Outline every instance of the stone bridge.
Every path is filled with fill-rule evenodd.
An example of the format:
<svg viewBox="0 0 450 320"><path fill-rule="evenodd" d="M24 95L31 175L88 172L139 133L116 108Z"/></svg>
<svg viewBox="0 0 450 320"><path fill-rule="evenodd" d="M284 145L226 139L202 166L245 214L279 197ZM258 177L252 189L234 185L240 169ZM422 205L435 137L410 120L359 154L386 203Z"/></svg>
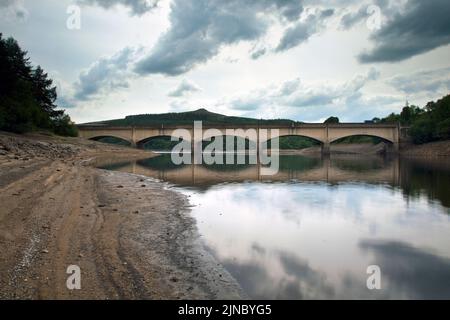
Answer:
<svg viewBox="0 0 450 320"><path fill-rule="evenodd" d="M278 130L276 134L273 132L269 135L269 139L286 136L299 136L313 139L321 143L323 152L325 153L329 152L330 144L343 138L354 136L370 136L380 138L390 143L392 151L398 150L400 142L406 139L406 132L399 125L393 124L373 124L353 123L331 124L310 124L295 124L283 126L267 125L256 126L248 125L221 125L207 126L203 125L203 138L220 135L227 136L231 130L235 130L232 135L248 139L250 137L245 133L249 129L253 129L258 132L257 137L262 129L268 129L269 132L274 129ZM97 139L105 137L114 137L122 139L129 142L132 146L141 147L147 142L153 138L166 136L171 137L176 134L175 130L179 129L183 129L191 135L189 136L194 137L194 125L155 126L135 127L115 127L98 124L84 124L78 126L79 136L86 139ZM216 129L215 133L207 135L208 129Z"/></svg>

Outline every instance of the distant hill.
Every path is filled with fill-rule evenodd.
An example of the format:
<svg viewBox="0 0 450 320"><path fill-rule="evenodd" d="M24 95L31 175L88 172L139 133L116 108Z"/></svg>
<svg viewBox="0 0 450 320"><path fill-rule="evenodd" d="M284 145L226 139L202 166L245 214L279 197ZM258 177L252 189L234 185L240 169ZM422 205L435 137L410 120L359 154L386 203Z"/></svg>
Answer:
<svg viewBox="0 0 450 320"><path fill-rule="evenodd" d="M289 125L296 122L291 120L285 119L260 120L258 119L241 117L229 116L211 112L203 108L194 111L177 113L148 114L134 115L127 116L123 119L119 119L90 123L87 124L118 126L139 126L162 125L160 124L169 125L177 125L192 124L193 121L202 121L204 125L227 124L243 124L254 125L258 124Z"/></svg>

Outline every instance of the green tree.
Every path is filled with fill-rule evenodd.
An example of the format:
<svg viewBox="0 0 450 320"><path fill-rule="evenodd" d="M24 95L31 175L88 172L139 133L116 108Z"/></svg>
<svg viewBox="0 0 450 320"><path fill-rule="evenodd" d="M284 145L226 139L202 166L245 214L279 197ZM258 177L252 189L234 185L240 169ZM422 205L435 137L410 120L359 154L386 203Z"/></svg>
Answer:
<svg viewBox="0 0 450 320"><path fill-rule="evenodd" d="M331 116L333 117L330 117L326 120L323 122L326 124L336 124L340 123L340 121L338 117L337 117Z"/></svg>
<svg viewBox="0 0 450 320"><path fill-rule="evenodd" d="M1 32L0 34L0 130L4 130L21 133L35 129L40 128L52 130L56 133L68 135L76 135L76 129L74 125L70 120L69 116L65 114L63 110L58 110L55 102L57 98L56 88L53 84L53 82L40 66L33 68L27 56L27 52L22 50L14 38L3 39Z"/></svg>
<svg viewBox="0 0 450 320"><path fill-rule="evenodd" d="M410 126L409 134L412 138L414 143L420 144L439 140L450 139L450 95L448 95L435 102L429 102L424 108L420 108L417 106L405 106L400 114L393 113L387 117L380 120L381 123L399 123Z"/></svg>

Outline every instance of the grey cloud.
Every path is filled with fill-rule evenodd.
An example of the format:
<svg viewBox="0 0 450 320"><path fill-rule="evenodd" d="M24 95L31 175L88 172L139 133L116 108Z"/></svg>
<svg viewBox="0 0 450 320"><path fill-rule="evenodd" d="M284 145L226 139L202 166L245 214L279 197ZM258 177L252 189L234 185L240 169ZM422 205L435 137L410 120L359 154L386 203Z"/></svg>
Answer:
<svg viewBox="0 0 450 320"><path fill-rule="evenodd" d="M294 21L299 18L300 15L303 11L302 1L298 0L276 0L274 1L275 5L280 12L283 17L290 21ZM265 0L266 6L270 1Z"/></svg>
<svg viewBox="0 0 450 320"><path fill-rule="evenodd" d="M177 88L172 91L168 94L171 97L181 97L188 93L200 91L201 89L195 84L187 80L183 80L178 86Z"/></svg>
<svg viewBox="0 0 450 320"><path fill-rule="evenodd" d="M276 49L276 51L284 51L294 47L303 42L307 40L315 31L315 25L307 22L298 23L295 27L289 28L284 35Z"/></svg>
<svg viewBox="0 0 450 320"><path fill-rule="evenodd" d="M251 53L250 57L254 60L258 59L266 54L267 50L266 48L261 48L256 50Z"/></svg>
<svg viewBox="0 0 450 320"><path fill-rule="evenodd" d="M282 84L279 91L278 96L288 96L294 93L299 87L301 83L300 77L296 79L287 81Z"/></svg>
<svg viewBox="0 0 450 320"><path fill-rule="evenodd" d="M250 111L255 110L262 106L264 103L265 97L261 96L256 96L254 97L247 97L234 99L231 103L232 108L236 110L245 111Z"/></svg>
<svg viewBox="0 0 450 320"><path fill-rule="evenodd" d="M341 27L345 30L347 30L351 28L355 25L362 21L365 18L367 18L367 6L365 5L360 7L358 11L354 12L351 12L347 13L341 17Z"/></svg>
<svg viewBox="0 0 450 320"><path fill-rule="evenodd" d="M28 16L28 11L25 6L24 7L23 1L17 0L0 0L0 8L5 8L7 12L3 12L2 15L6 16L11 17L11 15L17 20L25 20Z"/></svg>
<svg viewBox="0 0 450 320"><path fill-rule="evenodd" d="M16 3L18 1L14 0L0 0L0 7L7 7L12 5Z"/></svg>
<svg viewBox="0 0 450 320"><path fill-rule="evenodd" d="M134 55L137 52L133 49L128 47L111 57L101 58L80 74L78 82L75 85L75 92L74 97L78 100L88 100L97 96L107 90L126 88L129 86L128 80L132 75L130 68Z"/></svg>
<svg viewBox="0 0 450 320"><path fill-rule="evenodd" d="M370 13L366 12L370 5L374 5L378 6L381 10L383 16L387 17L391 17L397 14L401 9L401 2L396 0L374 0L376 1L371 1L360 6L358 10L354 11L348 12L341 17L340 25L342 29L347 30L358 24L363 21L369 18Z"/></svg>
<svg viewBox="0 0 450 320"><path fill-rule="evenodd" d="M130 9L131 13L139 16L144 14L148 12L157 7L159 0L78 0L78 4L89 5L94 5L102 7L106 9L109 9L113 7L118 5L122 5Z"/></svg>
<svg viewBox="0 0 450 320"><path fill-rule="evenodd" d="M250 1L244 5L238 0L173 0L170 16L171 27L166 33L162 35L152 50L146 57L137 64L136 72L140 74L162 74L174 76L187 72L199 64L204 63L219 53L220 48L224 45L236 43L240 41L249 41L257 39L266 33L269 23L268 14L272 14L287 20L297 19L302 11L301 1L273 0L256 0Z"/></svg>
<svg viewBox="0 0 450 320"><path fill-rule="evenodd" d="M450 296L450 259L436 255L426 250L414 247L406 243L393 241L379 241L368 240L360 242L360 248L373 254L375 263L380 266L383 276L387 278L389 282L389 289L392 295L398 297L405 297L408 299L448 299Z"/></svg>
<svg viewBox="0 0 450 320"><path fill-rule="evenodd" d="M322 18L326 18L330 17L334 14L335 10L333 9L326 9L321 11L319 17Z"/></svg>
<svg viewBox="0 0 450 320"><path fill-rule="evenodd" d="M335 100L346 100L346 102L354 101L360 98L361 96L360 90L369 82L378 79L380 74L376 69L372 68L366 75L360 75L338 87L327 87L315 88L301 87L294 93L287 97L287 100L291 106L298 107L303 107L324 106L333 104Z"/></svg>
<svg viewBox="0 0 450 320"><path fill-rule="evenodd" d="M336 95L334 94L322 93L316 93L312 92L305 95L302 95L292 100L290 104L293 106L299 107L303 107L322 106L331 104L336 97Z"/></svg>
<svg viewBox="0 0 450 320"><path fill-rule="evenodd" d="M409 0L405 5L403 12L397 14L393 17L378 31L370 39L375 43L375 47L371 51L360 54L359 59L362 63L385 62L394 62L401 61L445 45L450 44L450 2L447 0L424 1L420 0Z"/></svg>
<svg viewBox="0 0 450 320"><path fill-rule="evenodd" d="M304 21L300 21L295 25L287 29L275 51L279 52L287 50L293 48L309 39L313 35L319 32L323 29L324 25L324 20L333 15L335 11L332 9L321 10L318 14L310 14Z"/></svg>
<svg viewBox="0 0 450 320"><path fill-rule="evenodd" d="M412 74L397 76L387 81L391 86L400 91L409 94L416 94L420 92L439 94L447 94L450 90L450 68L442 68L444 69L430 70L417 72Z"/></svg>
<svg viewBox="0 0 450 320"><path fill-rule="evenodd" d="M305 261L294 255L278 250L271 250L269 253L273 261L277 262L281 268L279 276L274 276L273 273L268 273L266 269L253 260L242 262L230 259L221 262L233 277L237 279L247 294L253 299L326 299L335 298L335 291L332 285L327 280L326 276L323 272L314 269ZM258 256L265 256L265 251L254 250L254 254Z"/></svg>

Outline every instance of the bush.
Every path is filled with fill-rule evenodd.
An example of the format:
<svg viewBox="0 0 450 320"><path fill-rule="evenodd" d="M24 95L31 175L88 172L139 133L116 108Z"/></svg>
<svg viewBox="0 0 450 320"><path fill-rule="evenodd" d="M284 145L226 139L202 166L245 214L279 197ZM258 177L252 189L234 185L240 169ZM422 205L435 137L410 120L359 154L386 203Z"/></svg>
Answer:
<svg viewBox="0 0 450 320"><path fill-rule="evenodd" d="M74 137L78 136L78 130L74 123L73 123L68 115L62 115L54 120L53 123L53 129L54 133L55 133L62 136L67 136Z"/></svg>
<svg viewBox="0 0 450 320"><path fill-rule="evenodd" d="M412 138L414 143L418 144L422 144L428 142L433 141L434 139L433 135L434 125L431 119L429 118L423 118L418 120L410 127L409 133Z"/></svg>

